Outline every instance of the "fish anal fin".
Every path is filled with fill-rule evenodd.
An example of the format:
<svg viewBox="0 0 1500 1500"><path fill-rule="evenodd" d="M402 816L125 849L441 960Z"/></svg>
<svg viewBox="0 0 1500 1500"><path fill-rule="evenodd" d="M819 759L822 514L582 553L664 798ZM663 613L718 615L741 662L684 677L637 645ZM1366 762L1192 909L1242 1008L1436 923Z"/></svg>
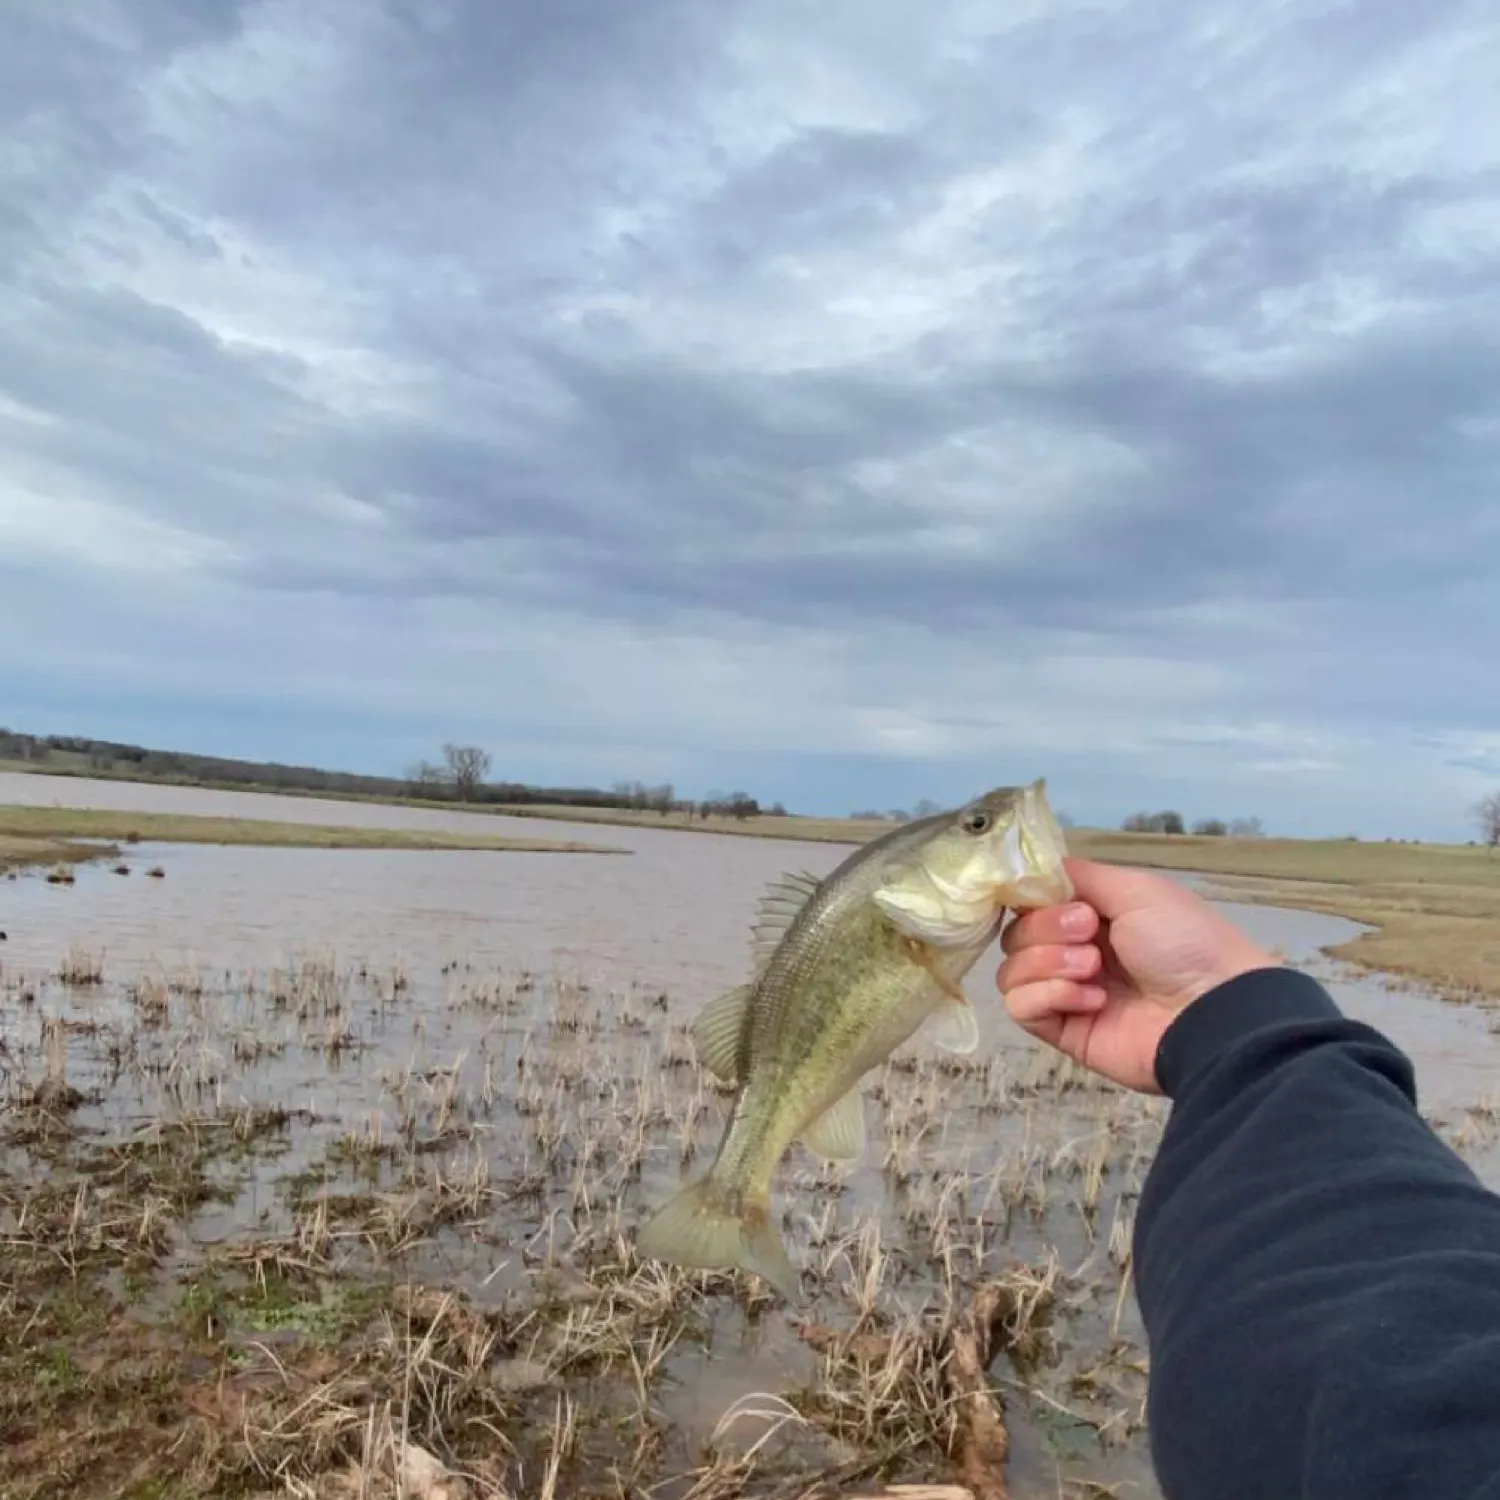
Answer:
<svg viewBox="0 0 1500 1500"><path fill-rule="evenodd" d="M839 1162L855 1161L863 1154L866 1144L864 1101L857 1085L801 1132L801 1139L808 1149L828 1160Z"/></svg>
<svg viewBox="0 0 1500 1500"><path fill-rule="evenodd" d="M731 1085L739 1083L739 1060L740 1044L748 1014L749 1003L754 986L747 984L728 991L712 1000L703 1007L690 1025L690 1034L700 1063L722 1081Z"/></svg>

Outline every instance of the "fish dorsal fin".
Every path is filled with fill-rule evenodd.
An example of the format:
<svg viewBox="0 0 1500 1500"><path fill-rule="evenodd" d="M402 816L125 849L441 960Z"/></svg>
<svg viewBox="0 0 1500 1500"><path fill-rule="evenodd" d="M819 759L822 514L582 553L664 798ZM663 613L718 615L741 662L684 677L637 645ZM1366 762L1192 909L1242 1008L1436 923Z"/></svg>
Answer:
<svg viewBox="0 0 1500 1500"><path fill-rule="evenodd" d="M966 998L945 997L943 1004L935 1011L926 1024L925 1035L934 1045L944 1050L961 1055L970 1055L978 1048L979 1036L977 1018L973 1007Z"/></svg>
<svg viewBox="0 0 1500 1500"><path fill-rule="evenodd" d="M768 885L758 902L752 936L752 952L754 967L757 972L763 969L788 929L822 885L821 878L804 871L781 874Z"/></svg>
<svg viewBox="0 0 1500 1500"><path fill-rule="evenodd" d="M857 1160L864 1153L866 1142L864 1103L860 1089L857 1085L801 1132L801 1139L810 1150L828 1160L845 1162Z"/></svg>
<svg viewBox="0 0 1500 1500"><path fill-rule="evenodd" d="M746 984L730 990L710 1001L703 1007L690 1025L690 1033L700 1063L722 1081L730 1085L739 1084L739 1051L753 985Z"/></svg>

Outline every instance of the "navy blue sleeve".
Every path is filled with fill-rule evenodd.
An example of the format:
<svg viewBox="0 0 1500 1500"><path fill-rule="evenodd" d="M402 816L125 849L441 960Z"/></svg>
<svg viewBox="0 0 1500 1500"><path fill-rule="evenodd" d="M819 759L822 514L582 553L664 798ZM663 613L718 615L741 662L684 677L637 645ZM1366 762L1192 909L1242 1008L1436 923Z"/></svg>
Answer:
<svg viewBox="0 0 1500 1500"><path fill-rule="evenodd" d="M1134 1253L1136 1288L1150 1347L1149 1430L1154 1463L1166 1500L1500 1500L1500 1202L1419 1116L1410 1059L1377 1030L1343 1016L1322 986L1293 968L1266 968L1221 985L1180 1014L1161 1041L1156 1073L1173 1107L1139 1204Z"/></svg>

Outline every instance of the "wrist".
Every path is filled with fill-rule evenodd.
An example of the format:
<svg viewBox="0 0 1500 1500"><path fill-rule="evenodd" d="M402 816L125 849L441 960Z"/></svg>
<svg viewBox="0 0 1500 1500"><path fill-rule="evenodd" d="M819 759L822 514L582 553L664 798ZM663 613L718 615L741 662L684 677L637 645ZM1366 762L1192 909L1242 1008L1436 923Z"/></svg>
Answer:
<svg viewBox="0 0 1500 1500"><path fill-rule="evenodd" d="M1212 992L1248 974L1269 969L1283 969L1288 966L1280 959L1255 944L1238 944L1233 954L1217 955L1212 963L1205 966L1199 975L1180 992L1182 999L1180 1010L1184 1010Z"/></svg>
<svg viewBox="0 0 1500 1500"><path fill-rule="evenodd" d="M1224 1054L1253 1033L1280 1025L1339 1017L1341 1013L1325 988L1310 976L1266 955L1259 965L1247 964L1202 993L1198 999L1183 1008L1165 1029L1157 1045L1154 1070L1160 1092L1176 1100Z"/></svg>

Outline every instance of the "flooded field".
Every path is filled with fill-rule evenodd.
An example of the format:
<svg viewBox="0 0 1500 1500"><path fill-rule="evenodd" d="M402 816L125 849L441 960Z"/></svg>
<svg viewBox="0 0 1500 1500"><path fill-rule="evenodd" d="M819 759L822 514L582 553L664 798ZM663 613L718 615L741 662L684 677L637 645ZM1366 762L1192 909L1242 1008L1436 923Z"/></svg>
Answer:
<svg viewBox="0 0 1500 1500"><path fill-rule="evenodd" d="M1142 1428L1147 1363L1128 1282L1130 1229L1163 1107L1073 1073L1008 1025L993 991L993 955L972 976L984 1042L973 1060L940 1055L916 1041L866 1085L872 1146L854 1171L836 1175L798 1149L777 1184L791 1254L804 1273L804 1306L787 1309L749 1282L636 1262L633 1226L713 1152L728 1098L696 1067L684 1028L702 1002L744 977L751 911L761 887L782 869L830 870L841 848L611 828L632 858L138 846L127 876L85 865L70 888L23 876L0 893L0 1492L8 1496L389 1495L404 1463L408 1493L429 1495L730 1497L872 1494L882 1482L985 1476L997 1455L974 1374L988 1363L1009 1423L1008 1483L1014 1497L1154 1496ZM1352 977L1317 957L1350 923L1250 906L1233 910L1256 934L1324 977L1346 1009L1385 1028L1416 1057L1425 1110L1492 1181L1499 1053L1484 1013ZM498 831L507 820L419 809L0 777L0 795L168 799L162 810L292 819L463 817Z"/></svg>

